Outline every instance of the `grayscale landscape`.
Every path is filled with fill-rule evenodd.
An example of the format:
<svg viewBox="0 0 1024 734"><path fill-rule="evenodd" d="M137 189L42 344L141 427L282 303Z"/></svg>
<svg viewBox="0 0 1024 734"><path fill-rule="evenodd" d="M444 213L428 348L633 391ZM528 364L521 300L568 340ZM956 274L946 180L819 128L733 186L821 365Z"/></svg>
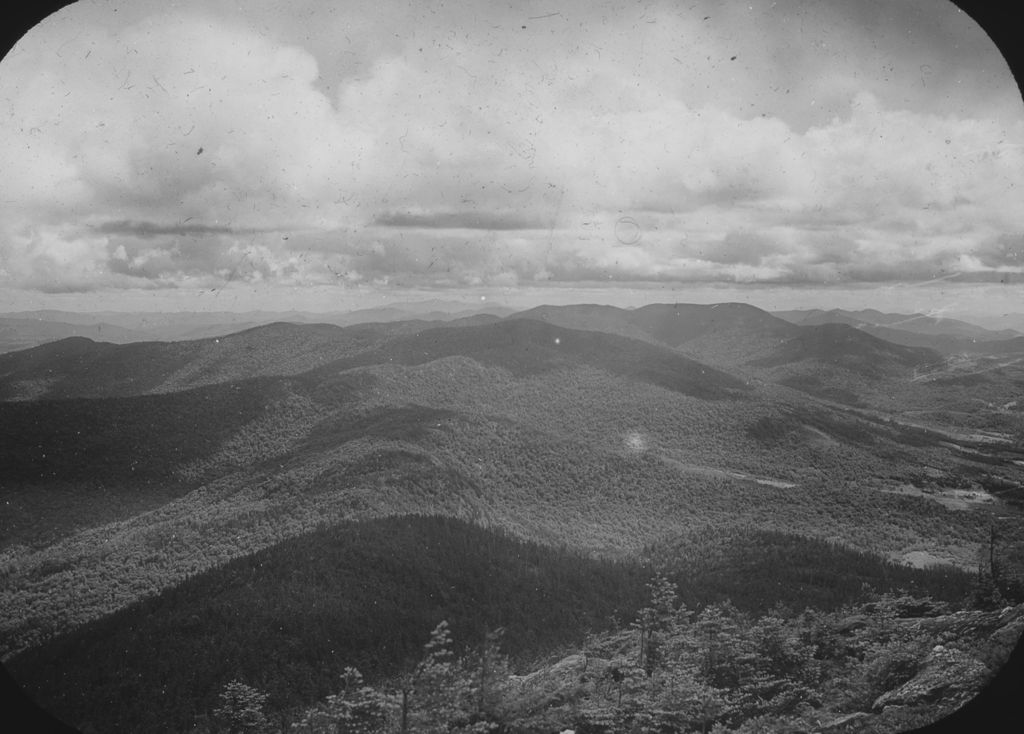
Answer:
<svg viewBox="0 0 1024 734"><path fill-rule="evenodd" d="M685 2L165 3L81 1L38 22L0 62L0 328L0 654L15 708L34 719L21 730L101 734L453 734L892 733L928 727L964 731L1012 710L1024 617L1024 100L998 47L974 19L949 1Z"/></svg>

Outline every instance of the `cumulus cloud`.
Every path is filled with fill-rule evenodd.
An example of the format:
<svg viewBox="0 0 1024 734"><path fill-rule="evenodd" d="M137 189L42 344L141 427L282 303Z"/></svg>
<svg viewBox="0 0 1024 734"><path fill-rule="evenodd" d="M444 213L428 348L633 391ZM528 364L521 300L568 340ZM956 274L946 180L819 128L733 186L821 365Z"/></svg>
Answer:
<svg viewBox="0 0 1024 734"><path fill-rule="evenodd" d="M934 43L910 53L885 30L880 44L915 74L882 85L877 42L863 31L872 21L834 3L821 3L804 15L814 41L802 45L790 26L743 3L695 14L670 6L602 8L568 2L557 18L505 7L483 15L463 5L414 11L411 19L382 7L382 20L349 9L297 20L265 5L248 20L216 2L207 10L135 12L125 25L97 12L42 28L0 64L0 91L11 114L0 118L0 278L9 285L52 290L235 282L413 284L419 286L643 281L796 283L999 277L1018 272L1024 213L1016 200L1024 179L1024 122L1006 117L1005 92L962 88L932 57ZM952 101L946 110L920 91L921 77ZM772 50L785 39L800 63ZM930 31L932 40L952 33L948 22ZM871 18L902 19L879 5ZM966 32L964 46L979 49L977 37ZM861 75L848 60L860 53Z"/></svg>

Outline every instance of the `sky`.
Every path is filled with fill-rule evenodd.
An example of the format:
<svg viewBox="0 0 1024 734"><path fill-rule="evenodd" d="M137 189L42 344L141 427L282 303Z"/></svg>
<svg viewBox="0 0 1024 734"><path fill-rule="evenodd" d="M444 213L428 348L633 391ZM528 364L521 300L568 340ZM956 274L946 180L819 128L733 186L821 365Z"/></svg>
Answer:
<svg viewBox="0 0 1024 734"><path fill-rule="evenodd" d="M82 0L41 21L0 60L0 64L0 311L40 307L143 310L346 309L421 297L532 303L742 300L776 308L842 305L951 313L1024 311L1024 103L1005 60L981 27L947 0L844 0L463 2L95 1Z"/></svg>

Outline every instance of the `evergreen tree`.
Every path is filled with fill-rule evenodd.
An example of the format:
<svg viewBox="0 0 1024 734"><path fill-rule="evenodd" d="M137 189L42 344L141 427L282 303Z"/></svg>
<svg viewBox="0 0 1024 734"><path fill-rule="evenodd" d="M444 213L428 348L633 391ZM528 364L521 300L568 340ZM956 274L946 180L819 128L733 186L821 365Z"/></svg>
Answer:
<svg viewBox="0 0 1024 734"><path fill-rule="evenodd" d="M424 656L414 672L414 695L411 718L413 725L412 730L424 734L446 734L455 727L468 723L467 705L470 694L469 688L452 651L452 639L447 621L442 621L436 626L424 648Z"/></svg>
<svg viewBox="0 0 1024 734"><path fill-rule="evenodd" d="M508 658L500 652L500 643L503 633L503 628L487 633L480 649L478 665L472 680L471 695L475 705L474 718L481 726L501 718L503 704L510 673Z"/></svg>
<svg viewBox="0 0 1024 734"><path fill-rule="evenodd" d="M637 666L642 668L649 677L662 663L664 638L678 631L679 624L686 613L685 606L680 606L676 585L659 573L647 584L649 604L639 610L636 620L630 626L639 633L639 644Z"/></svg>
<svg viewBox="0 0 1024 734"><path fill-rule="evenodd" d="M739 684L741 676L739 661L746 651L737 612L730 603L708 605L700 614L695 625L700 653L700 673L705 682L716 688L732 688Z"/></svg>
<svg viewBox="0 0 1024 734"><path fill-rule="evenodd" d="M309 709L301 719L292 726L294 731L312 734L377 734L386 730L388 705L385 697L377 690L365 684L359 670L347 666L342 675L342 687L338 694L328 696L325 702Z"/></svg>
<svg viewBox="0 0 1024 734"><path fill-rule="evenodd" d="M993 610L1005 606L1006 601L1001 593L995 578L991 571L979 564L978 572L967 601L972 608L983 610Z"/></svg>
<svg viewBox="0 0 1024 734"><path fill-rule="evenodd" d="M220 695L221 704L214 712L214 716L227 727L227 734L249 734L263 730L268 723L263 710L267 699L267 695L237 680L231 680L224 688Z"/></svg>

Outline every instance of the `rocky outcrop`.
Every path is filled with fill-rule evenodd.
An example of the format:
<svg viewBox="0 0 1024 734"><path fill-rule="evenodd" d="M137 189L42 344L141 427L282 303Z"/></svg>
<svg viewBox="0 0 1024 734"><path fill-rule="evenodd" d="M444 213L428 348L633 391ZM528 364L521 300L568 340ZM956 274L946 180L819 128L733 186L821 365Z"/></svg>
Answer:
<svg viewBox="0 0 1024 734"><path fill-rule="evenodd" d="M946 603L907 597L866 604L830 619L826 629L831 636L830 652L851 691L872 679L871 671L886 655L901 666L899 675L884 677L885 683L874 682L863 698L857 693L843 698L843 682L803 698L807 707L802 714L778 714L777 731L829 734L894 733L928 725L954 713L981 693L1007 662L1024 632L1024 604L995 611L977 610L952 611ZM716 722L733 727L742 722L736 707L749 706L753 697L764 695L766 688L715 688L692 680L678 690L681 699L660 686L658 675L648 678L629 655L636 636L626 632L596 641L587 651L562 657L526 675L510 677L509 716L530 731L560 731L567 726L605 732L624 731L636 721L656 721L665 730L697 728ZM700 640L690 629L679 644L688 651L694 674L699 674Z"/></svg>
<svg viewBox="0 0 1024 734"><path fill-rule="evenodd" d="M871 719L871 715L864 712L853 712L839 717L822 725L814 730L815 734L840 734L840 732L854 731L867 721Z"/></svg>
<svg viewBox="0 0 1024 734"><path fill-rule="evenodd" d="M875 713L894 706L915 706L925 704L941 704L942 709L957 709L977 695L1007 661L1024 631L1024 604L997 611L963 611L931 617L899 620L918 632L926 634L937 643L922 661L913 677L898 687L883 694L874 701L872 709Z"/></svg>
<svg viewBox="0 0 1024 734"><path fill-rule="evenodd" d="M527 675L510 677L510 687L517 693L516 700L520 714L525 715L536 711L540 711L592 692L594 688L603 678L609 664L607 660L584 654L572 654L547 667L542 668Z"/></svg>
<svg viewBox="0 0 1024 734"><path fill-rule="evenodd" d="M897 688L878 697L871 708L878 712L889 706L913 706L923 704L941 703L945 707L958 708L979 693L991 676L992 671L983 663L965 652L937 645L924 661L919 671L913 678Z"/></svg>

